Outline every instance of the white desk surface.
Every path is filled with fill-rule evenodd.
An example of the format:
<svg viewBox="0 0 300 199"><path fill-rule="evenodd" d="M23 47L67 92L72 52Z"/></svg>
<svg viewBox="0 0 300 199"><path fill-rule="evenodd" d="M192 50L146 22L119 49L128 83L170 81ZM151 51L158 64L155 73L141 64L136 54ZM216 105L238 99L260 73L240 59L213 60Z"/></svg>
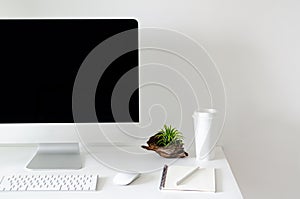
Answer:
<svg viewBox="0 0 300 199"><path fill-rule="evenodd" d="M216 198L229 199L238 199L243 198L221 147L216 147L216 160L197 163L201 167L212 167L216 168L216 193L186 192L188 191L163 191L159 190L159 187L162 170L148 173L144 173L135 181L131 185L125 186L120 186L113 184L113 178L116 173L116 171L105 167L91 157L88 153L83 151L81 152L84 163L84 168L77 171L29 171L24 167L34 154L36 149L34 146L20 146L16 147L6 146L0 146L0 176L12 174L37 173L74 173L78 174L91 173L99 175L97 191L93 192L0 192L0 198L12 198L33 199L38 198L48 199L52 198L59 199L73 198L71 199L83 198L87 199L92 198L102 199L115 198L142 199L180 199L187 198L191 199L195 198L200 199L212 199ZM180 159L173 164L178 165L195 165L196 162L194 158L188 157L189 158ZM104 150L109 153L109 148Z"/></svg>

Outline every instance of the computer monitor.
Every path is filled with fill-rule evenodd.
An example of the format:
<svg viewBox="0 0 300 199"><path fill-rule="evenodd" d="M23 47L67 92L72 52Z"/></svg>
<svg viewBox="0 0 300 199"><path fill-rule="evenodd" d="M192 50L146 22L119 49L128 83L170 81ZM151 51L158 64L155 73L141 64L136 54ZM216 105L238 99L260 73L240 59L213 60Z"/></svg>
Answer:
<svg viewBox="0 0 300 199"><path fill-rule="evenodd" d="M1 93L0 102L0 125L11 125L23 127L29 124L33 129L37 126L44 128L62 128L66 125L77 123L106 123L139 122L139 80L138 65L139 61L138 50L138 22L134 19L0 19L0 89ZM41 150L28 166L30 168L44 169L49 168L81 168L77 145L70 144L58 145L45 144L40 146ZM82 115L78 109L84 101L74 101L79 91L74 85L79 78L80 83L89 86L84 90L90 90L89 77L85 72L85 79L78 76L81 69L92 63L94 71L98 71L98 80L96 85L91 86L96 88L92 96L81 96L81 98L88 97L95 101L88 106L93 106L96 117L91 117L82 110ZM131 93L130 99L117 98L121 102L128 100L126 106L112 106L112 96L119 79L131 70L131 77L122 81L123 88L129 88L121 91ZM112 60L110 60L119 49L130 50ZM42 156L41 151L45 151L53 156ZM51 153L52 149L68 154ZM74 116L74 102L76 106L76 119ZM118 114L118 118L113 115L117 112L126 114ZM95 72L90 70L91 76L95 76ZM110 49L100 50L106 46ZM132 87L136 88L132 94ZM103 42L107 44L101 46ZM22 134L22 128L19 133ZM82 104L84 108L86 104Z"/></svg>

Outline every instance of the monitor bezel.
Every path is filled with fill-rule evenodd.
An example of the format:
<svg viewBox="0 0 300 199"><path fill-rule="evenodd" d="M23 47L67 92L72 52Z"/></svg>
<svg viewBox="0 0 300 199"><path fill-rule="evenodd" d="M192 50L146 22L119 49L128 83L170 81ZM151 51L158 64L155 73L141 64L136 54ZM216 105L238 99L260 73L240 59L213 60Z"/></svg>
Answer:
<svg viewBox="0 0 300 199"><path fill-rule="evenodd" d="M50 143L66 143L81 142L77 132L76 127L78 125L85 128L89 129L89 126L99 125L108 127L112 127L120 125L131 125L129 124L138 125L141 123L141 92L139 88L138 92L139 100L139 122L125 122L85 123L23 123L0 123L0 144L14 144L21 145L25 144ZM56 19L54 20L77 19L83 20L88 19L126 19L135 20L138 25L138 29L140 29L140 22L138 18L132 17L1 17L0 20L49 20ZM119 143L123 143L123 139L121 141L117 135L112 139ZM140 50L138 52L138 67L140 67ZM140 70L138 70L138 83L140 89ZM138 30L138 45L140 49L140 34L140 33ZM54 128L54 131L50 130ZM63 131L65 133L60 133Z"/></svg>

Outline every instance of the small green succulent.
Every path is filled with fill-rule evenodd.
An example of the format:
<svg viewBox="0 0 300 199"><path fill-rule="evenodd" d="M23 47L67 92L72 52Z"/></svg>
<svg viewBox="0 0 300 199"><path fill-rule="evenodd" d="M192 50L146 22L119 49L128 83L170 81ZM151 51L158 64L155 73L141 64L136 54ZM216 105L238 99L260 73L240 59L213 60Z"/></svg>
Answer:
<svg viewBox="0 0 300 199"><path fill-rule="evenodd" d="M166 125L164 125L164 128L159 131L155 137L157 139L156 144L159 146L167 146L173 143L182 143L183 139L183 137L182 133L177 130L176 128L172 128L171 124L169 127Z"/></svg>

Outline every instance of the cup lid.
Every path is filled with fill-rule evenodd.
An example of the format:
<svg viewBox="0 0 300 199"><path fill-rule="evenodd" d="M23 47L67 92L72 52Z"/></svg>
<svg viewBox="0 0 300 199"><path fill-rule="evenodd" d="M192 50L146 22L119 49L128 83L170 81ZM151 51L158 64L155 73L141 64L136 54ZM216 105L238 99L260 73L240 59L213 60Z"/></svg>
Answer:
<svg viewBox="0 0 300 199"><path fill-rule="evenodd" d="M193 115L193 116L198 117L209 117L216 116L214 115L218 112L217 111L216 109L201 109L196 111L195 111Z"/></svg>

